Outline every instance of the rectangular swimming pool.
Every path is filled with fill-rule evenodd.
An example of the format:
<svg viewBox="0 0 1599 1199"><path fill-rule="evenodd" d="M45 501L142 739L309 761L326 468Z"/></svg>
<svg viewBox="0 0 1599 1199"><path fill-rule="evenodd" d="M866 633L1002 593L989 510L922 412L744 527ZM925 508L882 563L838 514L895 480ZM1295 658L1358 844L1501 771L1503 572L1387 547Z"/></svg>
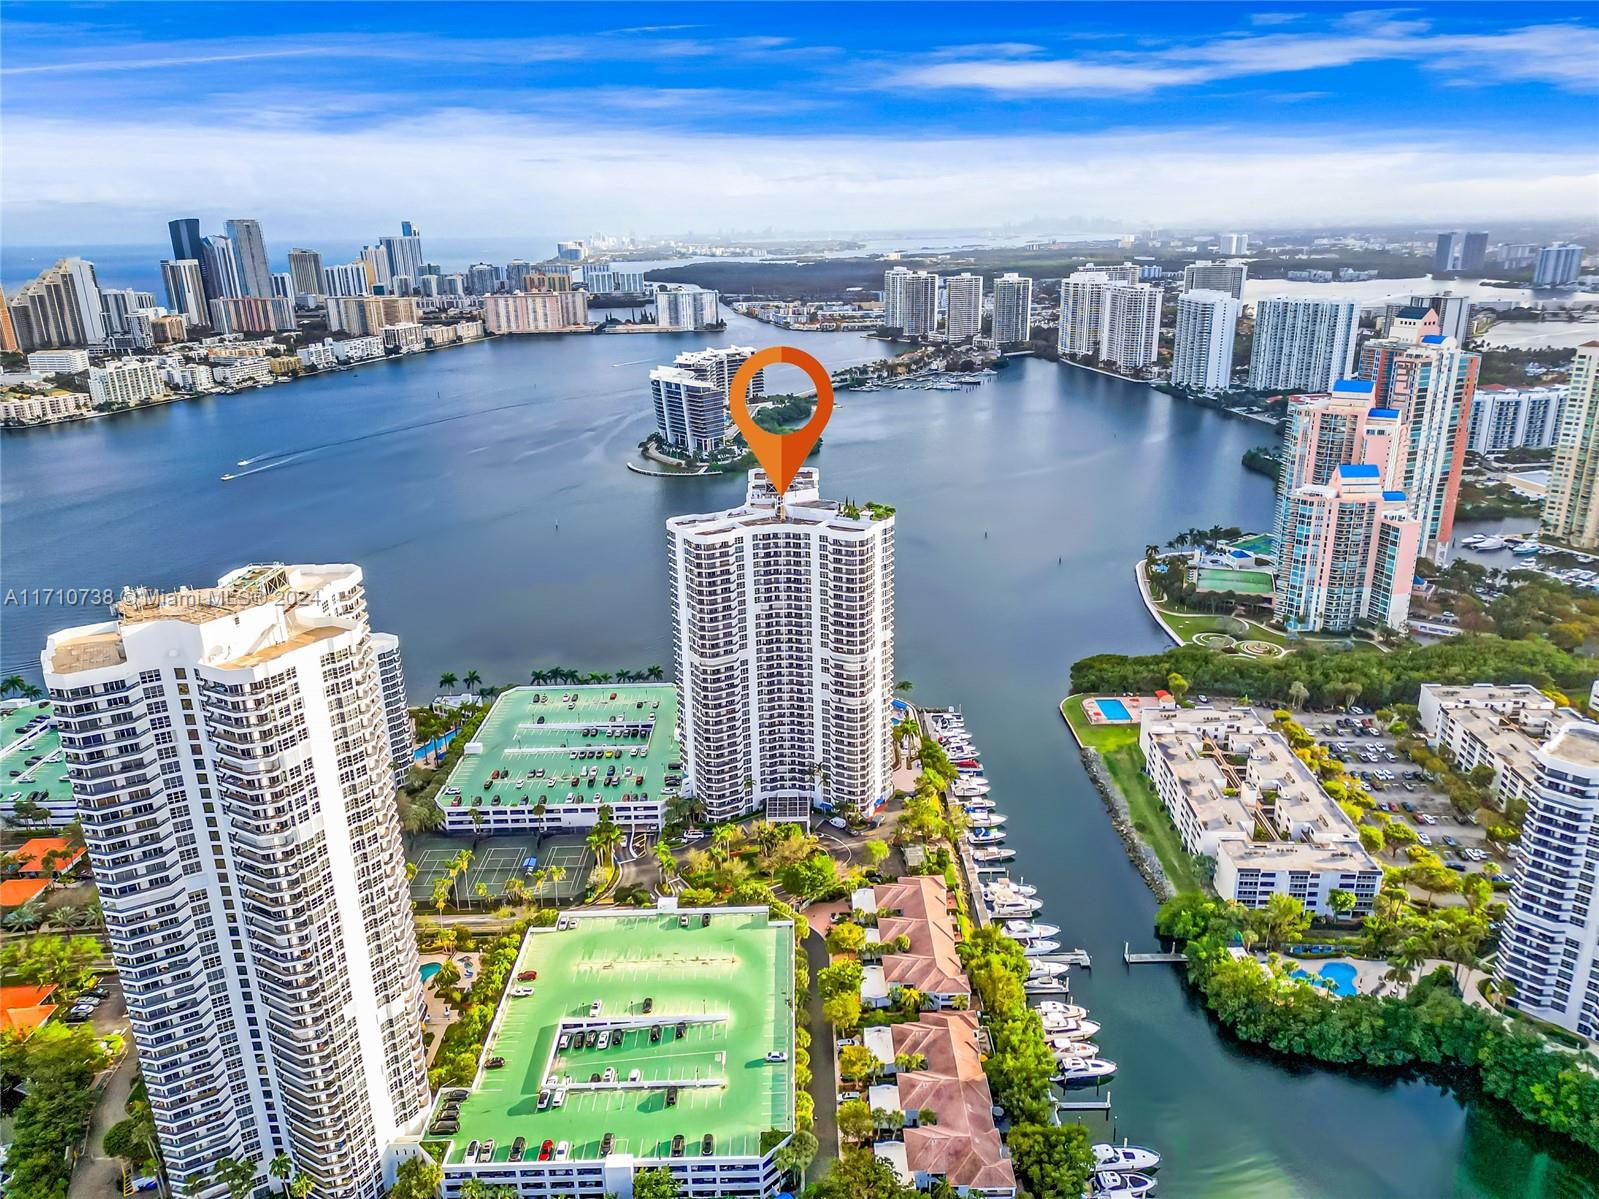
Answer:
<svg viewBox="0 0 1599 1199"><path fill-rule="evenodd" d="M1098 698L1095 702L1098 709L1107 721L1130 722L1132 718L1130 712L1121 700L1112 698Z"/></svg>

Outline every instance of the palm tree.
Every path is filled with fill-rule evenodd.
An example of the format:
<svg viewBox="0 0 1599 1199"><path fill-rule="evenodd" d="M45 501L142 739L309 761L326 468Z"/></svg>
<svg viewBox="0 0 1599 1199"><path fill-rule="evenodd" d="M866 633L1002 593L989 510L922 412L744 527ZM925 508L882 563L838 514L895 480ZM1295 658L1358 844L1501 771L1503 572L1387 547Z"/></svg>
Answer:
<svg viewBox="0 0 1599 1199"><path fill-rule="evenodd" d="M280 1151L271 1161L268 1171L270 1177L286 1183L293 1177L295 1170L293 1162L287 1153Z"/></svg>
<svg viewBox="0 0 1599 1199"><path fill-rule="evenodd" d="M654 850L661 876L663 888L676 865L674 856L669 845L663 840L656 843Z"/></svg>
<svg viewBox="0 0 1599 1199"><path fill-rule="evenodd" d="M479 688L482 681L481 675L474 668L465 674L463 681L466 687L470 690L475 690Z"/></svg>
<svg viewBox="0 0 1599 1199"><path fill-rule="evenodd" d="M0 680L0 696L16 693L22 694L28 685L26 679L22 675L14 674Z"/></svg>
<svg viewBox="0 0 1599 1199"><path fill-rule="evenodd" d="M662 666L658 664L653 664L646 670L646 675L650 681L661 681L664 677L664 670Z"/></svg>
<svg viewBox="0 0 1599 1199"><path fill-rule="evenodd" d="M549 672L535 667L531 672L530 677L530 682L535 686L544 684L549 678Z"/></svg>
<svg viewBox="0 0 1599 1199"><path fill-rule="evenodd" d="M458 680L456 675L452 672L447 671L442 673L439 679L439 686L442 691L446 691L457 684Z"/></svg>

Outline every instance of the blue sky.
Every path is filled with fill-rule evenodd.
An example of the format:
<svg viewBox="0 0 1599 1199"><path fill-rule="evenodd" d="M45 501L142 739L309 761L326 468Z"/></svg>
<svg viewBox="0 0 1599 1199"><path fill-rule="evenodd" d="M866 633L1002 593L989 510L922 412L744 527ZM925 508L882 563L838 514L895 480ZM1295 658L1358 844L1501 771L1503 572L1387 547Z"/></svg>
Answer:
<svg viewBox="0 0 1599 1199"><path fill-rule="evenodd" d="M1599 18L1592 4L1449 4L1405 8L1319 4L855 5L185 4L7 5L0 40L5 125L0 210L11 242L148 242L169 215L256 215L287 237L344 235L409 217L440 236L607 229L639 232L984 228L1089 216L1096 228L1166 224L1264 225L1593 217L1599 197Z"/></svg>

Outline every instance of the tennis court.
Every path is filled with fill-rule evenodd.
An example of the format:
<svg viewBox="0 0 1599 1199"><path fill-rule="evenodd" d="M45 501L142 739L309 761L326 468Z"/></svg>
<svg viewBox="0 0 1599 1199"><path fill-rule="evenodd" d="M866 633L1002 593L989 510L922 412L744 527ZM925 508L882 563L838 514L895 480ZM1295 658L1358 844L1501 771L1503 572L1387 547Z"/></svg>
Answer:
<svg viewBox="0 0 1599 1199"><path fill-rule="evenodd" d="M534 897L553 902L575 899L584 893L594 862L593 854L579 837L548 838L499 836L479 842L475 849L468 839L429 835L416 840L408 857L417 866L411 884L411 897L425 906L432 905L434 881L449 876L451 863L461 852L471 852L472 860L455 885L454 894L459 901L479 903L478 885L483 883L490 901L499 900L509 879L520 878ZM565 872L558 878L547 877L535 890L533 871L538 868L552 869L558 867Z"/></svg>
<svg viewBox="0 0 1599 1199"><path fill-rule="evenodd" d="M1196 584L1200 591L1224 592L1229 591L1242 594L1271 594L1273 590L1272 576L1268 571L1252 570L1237 570L1213 567L1200 567L1197 572Z"/></svg>

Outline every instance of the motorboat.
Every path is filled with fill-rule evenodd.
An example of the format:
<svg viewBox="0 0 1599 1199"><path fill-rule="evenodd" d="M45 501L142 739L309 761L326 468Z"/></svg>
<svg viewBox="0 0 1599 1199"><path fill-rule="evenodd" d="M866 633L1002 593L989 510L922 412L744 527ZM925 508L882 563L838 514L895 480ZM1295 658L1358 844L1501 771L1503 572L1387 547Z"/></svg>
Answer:
<svg viewBox="0 0 1599 1199"><path fill-rule="evenodd" d="M1141 1199L1156 1187L1158 1181L1149 1175L1134 1171L1097 1171L1094 1177L1092 1199Z"/></svg>
<svg viewBox="0 0 1599 1199"><path fill-rule="evenodd" d="M1036 1009L1045 1020L1052 1016L1081 1021L1087 1017L1087 1010L1079 1005L1058 1001L1045 1001L1037 1005Z"/></svg>
<svg viewBox="0 0 1599 1199"><path fill-rule="evenodd" d="M1068 971L1069 967L1062 963L1035 960L1029 963L1030 968L1029 978L1056 978Z"/></svg>
<svg viewBox="0 0 1599 1199"><path fill-rule="evenodd" d="M1039 922L1017 921L1007 921L1002 929L1007 935L1020 940L1053 937L1059 934L1061 930L1059 926Z"/></svg>
<svg viewBox="0 0 1599 1199"><path fill-rule="evenodd" d="M985 797L962 797L961 802L963 807L968 814L991 811L995 810L996 804L992 799Z"/></svg>
<svg viewBox="0 0 1599 1199"><path fill-rule="evenodd" d="M1532 541L1526 541L1512 548L1511 552L1514 556L1523 557L1535 555L1540 552L1543 547L1539 543Z"/></svg>
<svg viewBox="0 0 1599 1199"><path fill-rule="evenodd" d="M1083 1059L1077 1059L1067 1063L1062 1063L1061 1070L1054 1076L1053 1081L1065 1087L1096 1084L1115 1074L1117 1068L1115 1062L1104 1058L1094 1057Z"/></svg>
<svg viewBox="0 0 1599 1199"><path fill-rule="evenodd" d="M969 813L968 818L970 824L975 828L996 828L1006 823L1007 817L1001 813L990 811Z"/></svg>
<svg viewBox="0 0 1599 1199"><path fill-rule="evenodd" d="M1128 1144L1116 1145L1108 1143L1101 1143L1091 1146L1095 1157L1096 1169L1116 1171L1155 1171L1162 1161L1160 1154L1150 1149Z"/></svg>
<svg viewBox="0 0 1599 1199"><path fill-rule="evenodd" d="M980 759L974 756L964 755L957 759L952 759L954 764L958 770L979 770L981 767Z"/></svg>
<svg viewBox="0 0 1599 1199"><path fill-rule="evenodd" d="M1486 535L1482 534L1476 534L1463 539L1462 545L1471 548L1476 548L1486 539Z"/></svg>
<svg viewBox="0 0 1599 1199"><path fill-rule="evenodd" d="M1060 943L1053 940L1042 939L1023 943L1023 951L1025 956L1033 957L1057 952L1060 948Z"/></svg>
<svg viewBox="0 0 1599 1199"><path fill-rule="evenodd" d="M991 786L985 779L977 778L959 778L951 786L951 794L958 798L986 795L990 792Z"/></svg>
<svg viewBox="0 0 1599 1199"><path fill-rule="evenodd" d="M968 831L966 835L969 842L975 846L989 846L998 845L1006 840L1006 834L1002 829L994 828L976 828Z"/></svg>
<svg viewBox="0 0 1599 1199"><path fill-rule="evenodd" d="M1063 1041L1087 1039L1097 1034L1101 1027L1099 1023L1088 1019L1074 1020L1059 1018L1042 1020L1046 1039L1051 1045Z"/></svg>
<svg viewBox="0 0 1599 1199"><path fill-rule="evenodd" d="M1042 902L1025 897L1009 897L1001 899L988 901L987 905L991 916L996 919L1023 918L1030 916L1043 907Z"/></svg>
<svg viewBox="0 0 1599 1199"><path fill-rule="evenodd" d="M1060 1044L1051 1043L1050 1047L1057 1063L1064 1066L1080 1060L1090 1060L1099 1058L1099 1046L1092 1041L1068 1041Z"/></svg>
<svg viewBox="0 0 1599 1199"><path fill-rule="evenodd" d="M1487 536L1473 548L1481 552L1490 552L1504 549L1507 543L1504 539L1496 536Z"/></svg>
<svg viewBox="0 0 1599 1199"><path fill-rule="evenodd" d="M1009 861L1015 858L1015 850L1002 847L986 847L973 850L973 860L979 864L994 864Z"/></svg>

